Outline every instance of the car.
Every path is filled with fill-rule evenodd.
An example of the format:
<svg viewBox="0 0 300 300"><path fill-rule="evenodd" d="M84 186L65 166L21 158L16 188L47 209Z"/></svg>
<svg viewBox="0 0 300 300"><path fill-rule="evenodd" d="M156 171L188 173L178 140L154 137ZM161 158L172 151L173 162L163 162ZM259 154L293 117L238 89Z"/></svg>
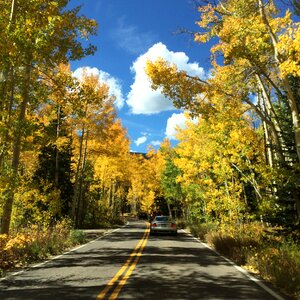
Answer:
<svg viewBox="0 0 300 300"><path fill-rule="evenodd" d="M150 234L152 235L156 233L170 233L174 235L177 235L177 227L176 223L171 217L161 215L163 216L156 216L150 225Z"/></svg>

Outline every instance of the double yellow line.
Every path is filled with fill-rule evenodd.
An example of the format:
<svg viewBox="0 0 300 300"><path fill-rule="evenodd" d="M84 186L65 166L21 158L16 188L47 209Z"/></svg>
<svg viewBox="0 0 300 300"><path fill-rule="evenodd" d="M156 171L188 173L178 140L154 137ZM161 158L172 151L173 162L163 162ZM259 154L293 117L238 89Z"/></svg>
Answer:
<svg viewBox="0 0 300 300"><path fill-rule="evenodd" d="M147 222L147 226L143 236L133 251L130 255L125 263L122 267L108 283L107 285L101 292L97 297L96 300L99 300L104 299L107 294L115 285L115 283L119 280L119 282L111 294L108 300L112 300L116 299L120 292L122 288L126 283L129 277L130 277L138 262L148 239L150 231L149 227L151 226ZM123 275L123 276L120 280L118 279Z"/></svg>

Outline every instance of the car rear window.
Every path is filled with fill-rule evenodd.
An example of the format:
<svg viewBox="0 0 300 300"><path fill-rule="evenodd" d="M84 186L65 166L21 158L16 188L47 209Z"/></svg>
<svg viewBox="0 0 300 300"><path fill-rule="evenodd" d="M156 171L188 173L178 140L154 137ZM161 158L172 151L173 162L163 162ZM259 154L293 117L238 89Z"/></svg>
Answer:
<svg viewBox="0 0 300 300"><path fill-rule="evenodd" d="M159 216L155 218L155 220L160 222L161 221L170 221L170 218L167 216Z"/></svg>

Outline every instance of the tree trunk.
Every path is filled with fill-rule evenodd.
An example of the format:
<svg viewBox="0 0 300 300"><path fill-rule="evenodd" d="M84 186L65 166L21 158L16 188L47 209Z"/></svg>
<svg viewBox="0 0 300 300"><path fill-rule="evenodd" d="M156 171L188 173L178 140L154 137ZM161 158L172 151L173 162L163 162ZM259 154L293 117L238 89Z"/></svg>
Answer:
<svg viewBox="0 0 300 300"><path fill-rule="evenodd" d="M262 99L264 100L265 106L265 113L269 116L270 120L274 123L274 126L277 133L278 131L278 138L280 142L280 147L278 155L281 159L283 163L285 162L285 158L283 154L283 150L285 147L284 142L282 138L282 134L283 130L282 129L275 110L269 93L268 94L266 88L261 78L258 74L257 77L258 81L262 94Z"/></svg>
<svg viewBox="0 0 300 300"><path fill-rule="evenodd" d="M13 23L15 18L15 11L17 4L17 0L12 0L11 8L10 17L9 26L10 28Z"/></svg>
<svg viewBox="0 0 300 300"><path fill-rule="evenodd" d="M1 112L2 110L1 121L6 125L6 129L3 135L0 139L1 148L0 153L0 169L2 169L5 158L8 150L9 130L12 126L11 121L11 117L12 109L14 102L14 70L12 66L10 69L5 76L6 76L6 82L10 81L9 102L6 104L4 99L1 103ZM7 93L6 89L9 88L7 83L3 83L2 96L3 98L5 98L5 94Z"/></svg>
<svg viewBox="0 0 300 300"><path fill-rule="evenodd" d="M5 79L3 83L2 94L3 99L1 99L0 106L0 111L3 112L6 110L7 112L6 120L4 120L2 115L2 121L7 122L7 124L5 125L11 126L10 121L11 112L13 104L14 96L14 70L13 66L9 65L11 66L6 65L6 67L4 67L4 77ZM5 156L7 149L7 143L9 132L5 132L3 139L1 136L1 141L0 160L0 166L1 170L4 162ZM16 0L12 0L11 5L10 17L8 27L8 31L11 31L11 27L13 26L15 19L15 10L17 5ZM9 77L11 78L10 89L10 99L9 103L6 108L5 106L5 97L6 91L9 87L8 88Z"/></svg>
<svg viewBox="0 0 300 300"><path fill-rule="evenodd" d="M31 75L31 59L27 59L27 64L25 68L24 89L22 94L23 96L22 102L20 106L20 111L17 124L16 124L13 144L12 169L12 175L10 179L9 187L8 187L6 200L4 204L3 210L2 221L1 234L9 234L12 210L14 199L15 190L17 181L19 163L20 159L21 145L23 135L22 130L23 130L27 104L29 100L30 79Z"/></svg>
<svg viewBox="0 0 300 300"><path fill-rule="evenodd" d="M274 162L273 153L271 149L272 147L272 141L270 137L269 130L265 121L262 121L264 134L265 144L265 152L267 164L271 167L275 166L274 165Z"/></svg>
<svg viewBox="0 0 300 300"><path fill-rule="evenodd" d="M77 227L78 219L77 220L78 212L78 200L79 184L79 180L81 165L83 149L83 141L85 133L85 127L84 129L83 127L81 136L80 138L79 153L76 171L75 175L74 192L72 204L72 215L75 227Z"/></svg>
<svg viewBox="0 0 300 300"><path fill-rule="evenodd" d="M87 148L88 136L88 132L87 130L85 140L82 160L81 173L79 177L78 194L78 198L77 203L78 201L77 216L77 225L81 227L83 223L84 217L84 178L86 166Z"/></svg>
<svg viewBox="0 0 300 300"><path fill-rule="evenodd" d="M283 80L284 86L287 92L288 100L291 111L292 117L293 126L295 138L296 149L298 158L298 162L300 163L300 116L299 111L295 97L287 77L286 76Z"/></svg>
<svg viewBox="0 0 300 300"><path fill-rule="evenodd" d="M169 215L172 219L172 213L169 201L167 199L166 202L167 200L167 206Z"/></svg>
<svg viewBox="0 0 300 300"><path fill-rule="evenodd" d="M111 213L112 219L115 219L116 217L116 188L117 184L115 180L114 180L112 184L111 202Z"/></svg>
<svg viewBox="0 0 300 300"><path fill-rule="evenodd" d="M252 108L257 115L261 118L262 122L265 122L268 127L269 131L271 134L274 140L275 147L280 150L278 152L279 158L283 158L279 160L282 161L284 161L283 151L282 151L280 139L277 131L276 130L274 123L271 121L265 111L261 109L255 105L249 100L245 99L245 102Z"/></svg>
<svg viewBox="0 0 300 300"><path fill-rule="evenodd" d="M56 150L55 159L55 184L56 188L58 188L59 180L59 150L57 144L58 143L56 143L56 147L55 152ZM57 110L57 118L56 135L56 142L60 136L60 119L61 109L60 105L58 105Z"/></svg>
<svg viewBox="0 0 300 300"><path fill-rule="evenodd" d="M295 135L295 143L298 160L299 163L300 161L300 119L299 110L297 106L297 104L294 93L293 93L289 82L287 77L285 76L282 81L284 86L285 91L287 92L287 96L290 109L291 109L292 119ZM267 18L264 4L262 0L258 0L259 10L262 20L268 31L272 42L272 44L274 51L274 58L275 60L278 64L278 68L279 70L279 65L282 61L282 60L279 56L277 44L278 43L278 39L276 35L273 31Z"/></svg>

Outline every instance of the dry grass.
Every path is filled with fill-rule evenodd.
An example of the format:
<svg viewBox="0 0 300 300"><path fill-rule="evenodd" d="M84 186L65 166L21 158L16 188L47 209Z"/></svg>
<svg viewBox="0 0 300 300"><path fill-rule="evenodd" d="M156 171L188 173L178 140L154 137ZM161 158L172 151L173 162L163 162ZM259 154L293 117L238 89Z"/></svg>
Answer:
<svg viewBox="0 0 300 300"><path fill-rule="evenodd" d="M271 228L265 228L259 223L253 223L240 226L229 226L218 230L211 224L205 224L190 226L191 232L202 240L205 241L215 248L219 253L231 259L235 262L257 272L265 279L271 282L278 287L297 299L300 299L300 246L297 240L293 240L279 234Z"/></svg>
<svg viewBox="0 0 300 300"><path fill-rule="evenodd" d="M55 255L70 247L84 242L84 234L80 231L73 231L67 222L64 221L51 227L33 226L29 228L23 229L17 233L13 233L9 236L5 235L0 235L0 275L4 275L6 271L15 268L24 266L30 263L44 259L52 255Z"/></svg>

